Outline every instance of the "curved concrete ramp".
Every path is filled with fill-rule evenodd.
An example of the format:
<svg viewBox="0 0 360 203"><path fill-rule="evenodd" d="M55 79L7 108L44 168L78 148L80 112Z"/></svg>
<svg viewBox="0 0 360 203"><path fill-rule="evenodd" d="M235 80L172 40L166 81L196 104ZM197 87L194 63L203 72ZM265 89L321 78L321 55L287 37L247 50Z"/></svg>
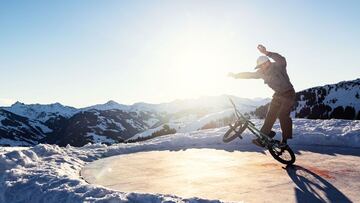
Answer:
<svg viewBox="0 0 360 203"><path fill-rule="evenodd" d="M86 165L82 171L82 175L89 183L101 185L112 189L127 192L172 194L183 197L199 197L207 199L218 199L224 201L265 202L312 202L316 201L335 202L360 202L359 192L360 188L359 157L346 155L327 155L303 151L301 156L297 156L296 166L286 168L281 164L273 160L271 156L256 152L230 152L222 150L208 149L189 149L184 151L158 151L142 152L105 158Z"/></svg>

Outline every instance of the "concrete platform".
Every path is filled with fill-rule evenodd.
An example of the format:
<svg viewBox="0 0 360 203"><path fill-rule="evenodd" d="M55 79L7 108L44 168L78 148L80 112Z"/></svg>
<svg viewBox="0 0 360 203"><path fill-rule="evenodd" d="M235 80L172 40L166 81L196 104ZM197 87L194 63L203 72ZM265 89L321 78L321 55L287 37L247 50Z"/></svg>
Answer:
<svg viewBox="0 0 360 203"><path fill-rule="evenodd" d="M298 151L296 166L286 167L273 159L270 154L255 152L230 152L222 150L208 149L188 149L179 151L158 151L142 152L105 158L86 165L80 173L88 183L100 185L116 190L126 192L171 194L183 197L199 197L207 199L218 199L223 201L248 202L360 202L360 157L356 155L354 149L341 149L342 154L331 153L323 154L311 151ZM324 147L320 149L328 152L335 149Z"/></svg>

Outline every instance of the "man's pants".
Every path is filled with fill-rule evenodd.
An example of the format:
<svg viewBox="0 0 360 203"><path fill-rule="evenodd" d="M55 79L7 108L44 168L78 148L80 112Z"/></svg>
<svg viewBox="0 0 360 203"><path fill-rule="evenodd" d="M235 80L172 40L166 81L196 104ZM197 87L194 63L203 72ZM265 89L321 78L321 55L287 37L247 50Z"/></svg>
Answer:
<svg viewBox="0 0 360 203"><path fill-rule="evenodd" d="M296 98L294 89L281 94L275 93L269 107L264 123L260 131L268 135L270 132L277 118L279 118L283 139L291 139L292 137L292 120L290 116L290 113L295 102L295 98Z"/></svg>

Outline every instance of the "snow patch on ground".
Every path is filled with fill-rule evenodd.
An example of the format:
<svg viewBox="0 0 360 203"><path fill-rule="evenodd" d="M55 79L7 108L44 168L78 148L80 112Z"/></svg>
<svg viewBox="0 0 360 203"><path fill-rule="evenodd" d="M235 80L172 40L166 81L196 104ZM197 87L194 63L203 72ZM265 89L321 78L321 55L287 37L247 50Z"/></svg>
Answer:
<svg viewBox="0 0 360 203"><path fill-rule="evenodd" d="M241 150L245 146L249 148L257 148L250 144L253 137L250 132L245 131L243 140L238 139L226 144L222 142L222 137L229 127L219 128L164 136L143 142L108 146L101 144L89 144L79 148L69 146L62 148L55 145L49 145L41 144L33 147L10 150L6 148L0 148L0 202L122 202L220 202L216 200L205 200L197 198L186 199L171 195L128 193L115 191L99 186L86 183L79 174L84 165L95 160L110 156L144 151L159 150L181 150L191 148L210 148L228 150ZM289 142L290 146L299 144L306 145L329 145L347 147L360 147L360 121L334 120L316 120L294 119L294 139ZM252 120L259 128L263 120ZM280 137L279 124L275 124L274 128Z"/></svg>

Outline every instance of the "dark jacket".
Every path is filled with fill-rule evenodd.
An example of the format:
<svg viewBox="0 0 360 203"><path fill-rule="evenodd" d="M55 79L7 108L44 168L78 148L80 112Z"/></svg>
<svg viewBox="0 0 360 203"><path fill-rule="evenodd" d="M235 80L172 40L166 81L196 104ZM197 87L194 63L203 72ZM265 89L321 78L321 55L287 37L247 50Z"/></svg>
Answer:
<svg viewBox="0 0 360 203"><path fill-rule="evenodd" d="M264 71L260 69L255 72L247 72L239 73L238 77L240 78L249 79L258 79L262 78L263 79L265 84L267 84L270 88L274 90L276 94L281 94L283 93L294 89L292 84L291 83L288 75L286 69L286 65L287 67L286 61L284 57L277 53L272 52L268 52L268 57L272 58L275 62L272 62L269 68L268 68L265 73Z"/></svg>

